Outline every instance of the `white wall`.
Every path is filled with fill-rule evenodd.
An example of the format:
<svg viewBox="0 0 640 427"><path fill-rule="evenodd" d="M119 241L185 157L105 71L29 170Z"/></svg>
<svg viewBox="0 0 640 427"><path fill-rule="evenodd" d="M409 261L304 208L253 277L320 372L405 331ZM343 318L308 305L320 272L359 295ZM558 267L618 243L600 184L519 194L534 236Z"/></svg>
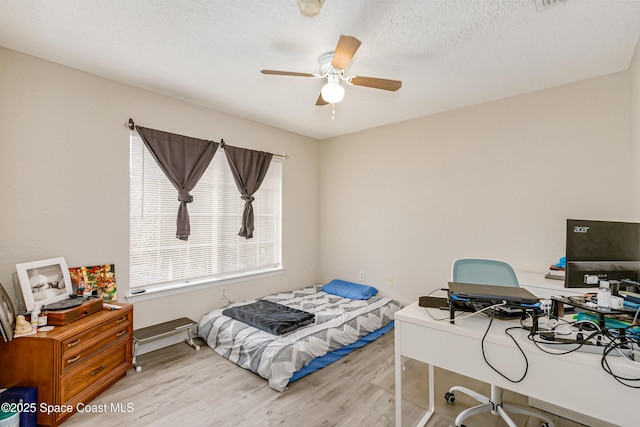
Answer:
<svg viewBox="0 0 640 427"><path fill-rule="evenodd" d="M406 304L437 288L446 287L452 261L460 257L487 257L507 260L518 269L543 273L564 254L565 224L567 218L615 220L634 220L630 187L632 163L630 156L630 74L625 72L523 95L323 141L321 148L320 213L320 273L322 281L337 277L358 282L358 271L365 271L367 283L377 286L384 293ZM387 286L386 276L393 276L393 286Z"/></svg>
<svg viewBox="0 0 640 427"><path fill-rule="evenodd" d="M635 54L630 69L630 82L631 86L630 95L631 99L630 108L630 118L631 122L630 135L632 147L631 156L633 166L632 169L632 197L634 201L634 214L636 218L640 217L640 40L636 46Z"/></svg>
<svg viewBox="0 0 640 427"><path fill-rule="evenodd" d="M119 300L128 293L129 212L129 131L124 125L130 116L140 125L201 138L223 139L232 145L290 155L283 168L283 260L286 272L282 275L225 286L230 299L244 299L315 283L317 278L318 218L318 141L85 73L5 49L0 47L0 197L2 204L0 211L0 282L9 288L16 263L64 256L69 266L115 263ZM215 288L135 304L135 328L182 316L197 319L208 310L222 305L220 289Z"/></svg>

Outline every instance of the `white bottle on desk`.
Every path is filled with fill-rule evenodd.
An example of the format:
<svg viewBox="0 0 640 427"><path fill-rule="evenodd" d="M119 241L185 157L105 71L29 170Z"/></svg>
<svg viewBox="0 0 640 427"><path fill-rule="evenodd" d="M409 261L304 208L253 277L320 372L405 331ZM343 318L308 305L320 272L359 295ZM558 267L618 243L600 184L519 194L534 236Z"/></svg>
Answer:
<svg viewBox="0 0 640 427"><path fill-rule="evenodd" d="M599 288L597 292L597 304L598 308L610 308L610 299L611 295L610 284L608 281L602 280L599 283Z"/></svg>
<svg viewBox="0 0 640 427"><path fill-rule="evenodd" d="M30 322L33 330L37 331L38 325L38 319L40 310L37 306L32 310L31 315L31 317Z"/></svg>

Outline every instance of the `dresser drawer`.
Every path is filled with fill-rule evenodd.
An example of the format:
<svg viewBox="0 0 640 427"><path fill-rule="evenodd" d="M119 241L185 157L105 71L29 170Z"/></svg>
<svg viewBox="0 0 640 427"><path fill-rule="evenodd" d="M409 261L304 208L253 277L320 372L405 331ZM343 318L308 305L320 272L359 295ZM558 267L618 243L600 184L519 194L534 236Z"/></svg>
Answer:
<svg viewBox="0 0 640 427"><path fill-rule="evenodd" d="M84 347L89 346L96 343L92 340L109 329L127 326L131 323L130 315L129 312L116 317L94 327L73 336L62 341L61 345L62 357L64 358L69 355L73 356Z"/></svg>
<svg viewBox="0 0 640 427"><path fill-rule="evenodd" d="M87 389L104 377L109 375L120 366L129 364L128 360L131 349L128 341L123 341L122 343L112 346L90 358L77 368L62 376L60 384L61 402L68 402L76 395L82 391Z"/></svg>
<svg viewBox="0 0 640 427"><path fill-rule="evenodd" d="M103 350L118 340L130 340L129 327L126 322L118 327L115 327L85 341L82 346L72 348L64 352L61 359L62 367L62 372L64 373L80 365L91 356Z"/></svg>

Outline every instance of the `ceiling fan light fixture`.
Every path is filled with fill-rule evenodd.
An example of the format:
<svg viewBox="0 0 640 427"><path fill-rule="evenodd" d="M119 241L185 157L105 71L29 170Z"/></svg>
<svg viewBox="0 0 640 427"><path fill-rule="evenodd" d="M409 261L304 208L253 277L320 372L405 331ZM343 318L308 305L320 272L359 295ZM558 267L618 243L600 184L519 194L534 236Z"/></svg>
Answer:
<svg viewBox="0 0 640 427"><path fill-rule="evenodd" d="M297 0L298 5L301 12L303 14L306 16L313 16L317 15L320 11L322 7L324 0Z"/></svg>
<svg viewBox="0 0 640 427"><path fill-rule="evenodd" d="M333 104L338 103L342 101L344 97L345 89L336 81L332 82L329 82L322 87L321 92L322 98L327 102Z"/></svg>

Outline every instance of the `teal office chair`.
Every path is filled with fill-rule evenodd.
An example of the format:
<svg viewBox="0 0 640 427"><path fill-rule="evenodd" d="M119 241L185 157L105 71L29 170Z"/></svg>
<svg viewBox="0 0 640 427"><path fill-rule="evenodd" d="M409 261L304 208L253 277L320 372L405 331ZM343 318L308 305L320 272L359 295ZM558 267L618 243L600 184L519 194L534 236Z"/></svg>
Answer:
<svg viewBox="0 0 640 427"><path fill-rule="evenodd" d="M481 402L481 404L464 410L458 414L455 420L455 427L461 427L464 420L469 417L480 413L489 412L500 417L511 427L518 427L506 412L522 414L541 419L545 427L553 427L553 423L550 418L538 411L508 404L502 403L502 388L491 384L491 396L488 397L462 386L453 386L445 395L446 402L453 404L455 400L454 392L459 391ZM454 261L452 268L452 281L464 283L507 286L519 287L519 283L515 272L511 265L503 261L487 259L465 258Z"/></svg>

